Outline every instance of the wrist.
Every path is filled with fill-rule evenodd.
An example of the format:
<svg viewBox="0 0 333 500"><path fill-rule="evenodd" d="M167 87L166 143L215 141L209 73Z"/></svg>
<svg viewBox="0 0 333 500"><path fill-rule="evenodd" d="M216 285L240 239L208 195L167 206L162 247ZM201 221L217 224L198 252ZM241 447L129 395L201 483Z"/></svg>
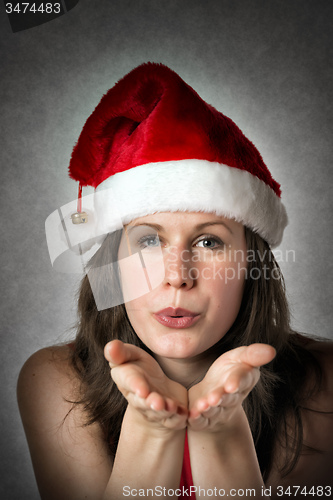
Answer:
<svg viewBox="0 0 333 500"><path fill-rule="evenodd" d="M172 440L175 436L177 438L183 434L185 437L186 426L184 423L184 428L180 429L169 428L163 425L158 421L154 422L145 417L145 415L134 407L132 405L128 404L124 417L123 422L126 422L126 425L131 426L131 428L144 439L154 439L163 441L167 441Z"/></svg>
<svg viewBox="0 0 333 500"><path fill-rule="evenodd" d="M250 431L248 420L242 407L239 407L233 412L231 416L220 421L217 420L214 424L212 421L204 422L205 421L200 422L199 419L205 417L199 417L198 422L195 420L189 423L188 429L188 433L195 435L198 437L201 436L203 440L211 440L220 444L223 442L238 440L242 436Z"/></svg>
<svg viewBox="0 0 333 500"><path fill-rule="evenodd" d="M263 481L251 432L245 412L238 412L236 417L215 432L207 430L198 431L188 428L188 441L191 460L192 472L194 480L202 484L222 484L224 489L231 488L254 488L259 494ZM214 467L211 466L212 457L214 457Z"/></svg>

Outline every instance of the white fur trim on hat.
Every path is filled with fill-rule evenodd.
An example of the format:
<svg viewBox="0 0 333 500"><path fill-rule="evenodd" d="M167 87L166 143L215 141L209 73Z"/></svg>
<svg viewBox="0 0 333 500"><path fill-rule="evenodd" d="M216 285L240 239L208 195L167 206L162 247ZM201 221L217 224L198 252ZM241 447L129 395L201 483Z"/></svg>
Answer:
<svg viewBox="0 0 333 500"><path fill-rule="evenodd" d="M281 242L284 229L288 222L285 208L280 199L268 185L247 171L204 160L188 159L186 160L172 161L144 164L123 172L117 173L99 185L96 189L96 194L109 187L116 198L110 201L114 208L115 201L123 224L127 224L133 219L158 212L171 212L178 211L214 213L237 220L256 232L274 248ZM103 205L96 195L95 209L97 213L106 215L109 211L107 205L107 199L102 195Z"/></svg>

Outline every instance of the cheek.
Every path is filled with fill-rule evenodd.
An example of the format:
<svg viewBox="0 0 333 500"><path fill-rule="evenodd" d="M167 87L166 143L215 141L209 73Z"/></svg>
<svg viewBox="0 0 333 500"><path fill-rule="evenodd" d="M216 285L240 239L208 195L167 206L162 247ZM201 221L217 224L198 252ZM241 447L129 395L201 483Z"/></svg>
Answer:
<svg viewBox="0 0 333 500"><path fill-rule="evenodd" d="M142 297L148 294L159 286L163 282L165 275L165 271L163 259L156 251L153 255L148 255L142 251L142 256L137 253L135 254L120 260L118 264L119 268L122 292L125 303L135 302Z"/></svg>
<svg viewBox="0 0 333 500"><path fill-rule="evenodd" d="M142 337L142 334L144 322L142 318L141 317L142 313L140 309L135 309L132 307L128 307L125 303L125 307L129 321L133 329L137 336L141 341L145 343L145 338Z"/></svg>
<svg viewBox="0 0 333 500"><path fill-rule="evenodd" d="M130 302L124 304L127 314L129 320L134 330L141 339L140 332L145 331L145 327L147 324L147 312L149 309L149 303L147 299L148 294L145 295Z"/></svg>
<svg viewBox="0 0 333 500"><path fill-rule="evenodd" d="M245 284L245 270L238 272L232 273L233 268L224 269L225 273L221 272L220 277L217 279L210 280L209 287L213 308L215 312L215 321L223 325L224 329L229 329L237 317L241 304L243 296Z"/></svg>
<svg viewBox="0 0 333 500"><path fill-rule="evenodd" d="M211 287L214 292L214 296L216 293L217 303L221 302L221 305L225 305L229 304L230 306L234 304L234 308L239 308L242 299L244 288L244 280L234 280L227 283L222 282L216 283L211 284Z"/></svg>

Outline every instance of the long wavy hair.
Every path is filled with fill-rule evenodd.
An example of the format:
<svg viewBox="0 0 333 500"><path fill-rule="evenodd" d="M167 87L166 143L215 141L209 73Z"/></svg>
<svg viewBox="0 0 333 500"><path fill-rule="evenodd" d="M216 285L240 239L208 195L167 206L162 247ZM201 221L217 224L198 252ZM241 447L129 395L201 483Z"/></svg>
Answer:
<svg viewBox="0 0 333 500"><path fill-rule="evenodd" d="M301 413L308 392L304 394L303 386L309 369L315 374L313 387L309 389L314 392L320 384L320 368L314 357L304 346L304 337L293 331L290 326L290 317L283 278L278 265L268 245L260 236L245 228L247 248L254 257L249 262L242 303L236 320L225 336L213 347L216 357L233 348L259 342L270 344L276 349L277 355L271 363L262 367L260 379L243 404L250 425L263 478L267 480L272 464L274 446L279 441L286 450L286 458L281 470L283 476L293 469L303 448L302 418ZM111 378L109 366L103 355L105 344L114 338L133 344L149 352L133 330L123 304L107 309L98 311L89 281L86 275L82 280L78 300L79 323L71 357L71 361L81 380L81 391L74 404L83 405L87 415L86 426L98 421L101 426L111 454L115 454L127 402ZM114 261L118 251L121 235L120 230L117 234L109 235L90 263L92 268ZM120 286L118 277L115 273L109 280L107 288L99 293L119 293Z"/></svg>

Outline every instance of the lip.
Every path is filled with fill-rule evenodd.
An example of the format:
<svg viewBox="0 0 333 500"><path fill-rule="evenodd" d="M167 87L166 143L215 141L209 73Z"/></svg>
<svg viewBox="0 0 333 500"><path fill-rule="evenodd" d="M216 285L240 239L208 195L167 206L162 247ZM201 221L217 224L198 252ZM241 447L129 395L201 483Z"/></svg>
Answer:
<svg viewBox="0 0 333 500"><path fill-rule="evenodd" d="M153 314L154 318L161 324L170 328L181 329L188 328L195 324L200 318L200 314L195 312L190 311L182 308L178 308L168 307Z"/></svg>

